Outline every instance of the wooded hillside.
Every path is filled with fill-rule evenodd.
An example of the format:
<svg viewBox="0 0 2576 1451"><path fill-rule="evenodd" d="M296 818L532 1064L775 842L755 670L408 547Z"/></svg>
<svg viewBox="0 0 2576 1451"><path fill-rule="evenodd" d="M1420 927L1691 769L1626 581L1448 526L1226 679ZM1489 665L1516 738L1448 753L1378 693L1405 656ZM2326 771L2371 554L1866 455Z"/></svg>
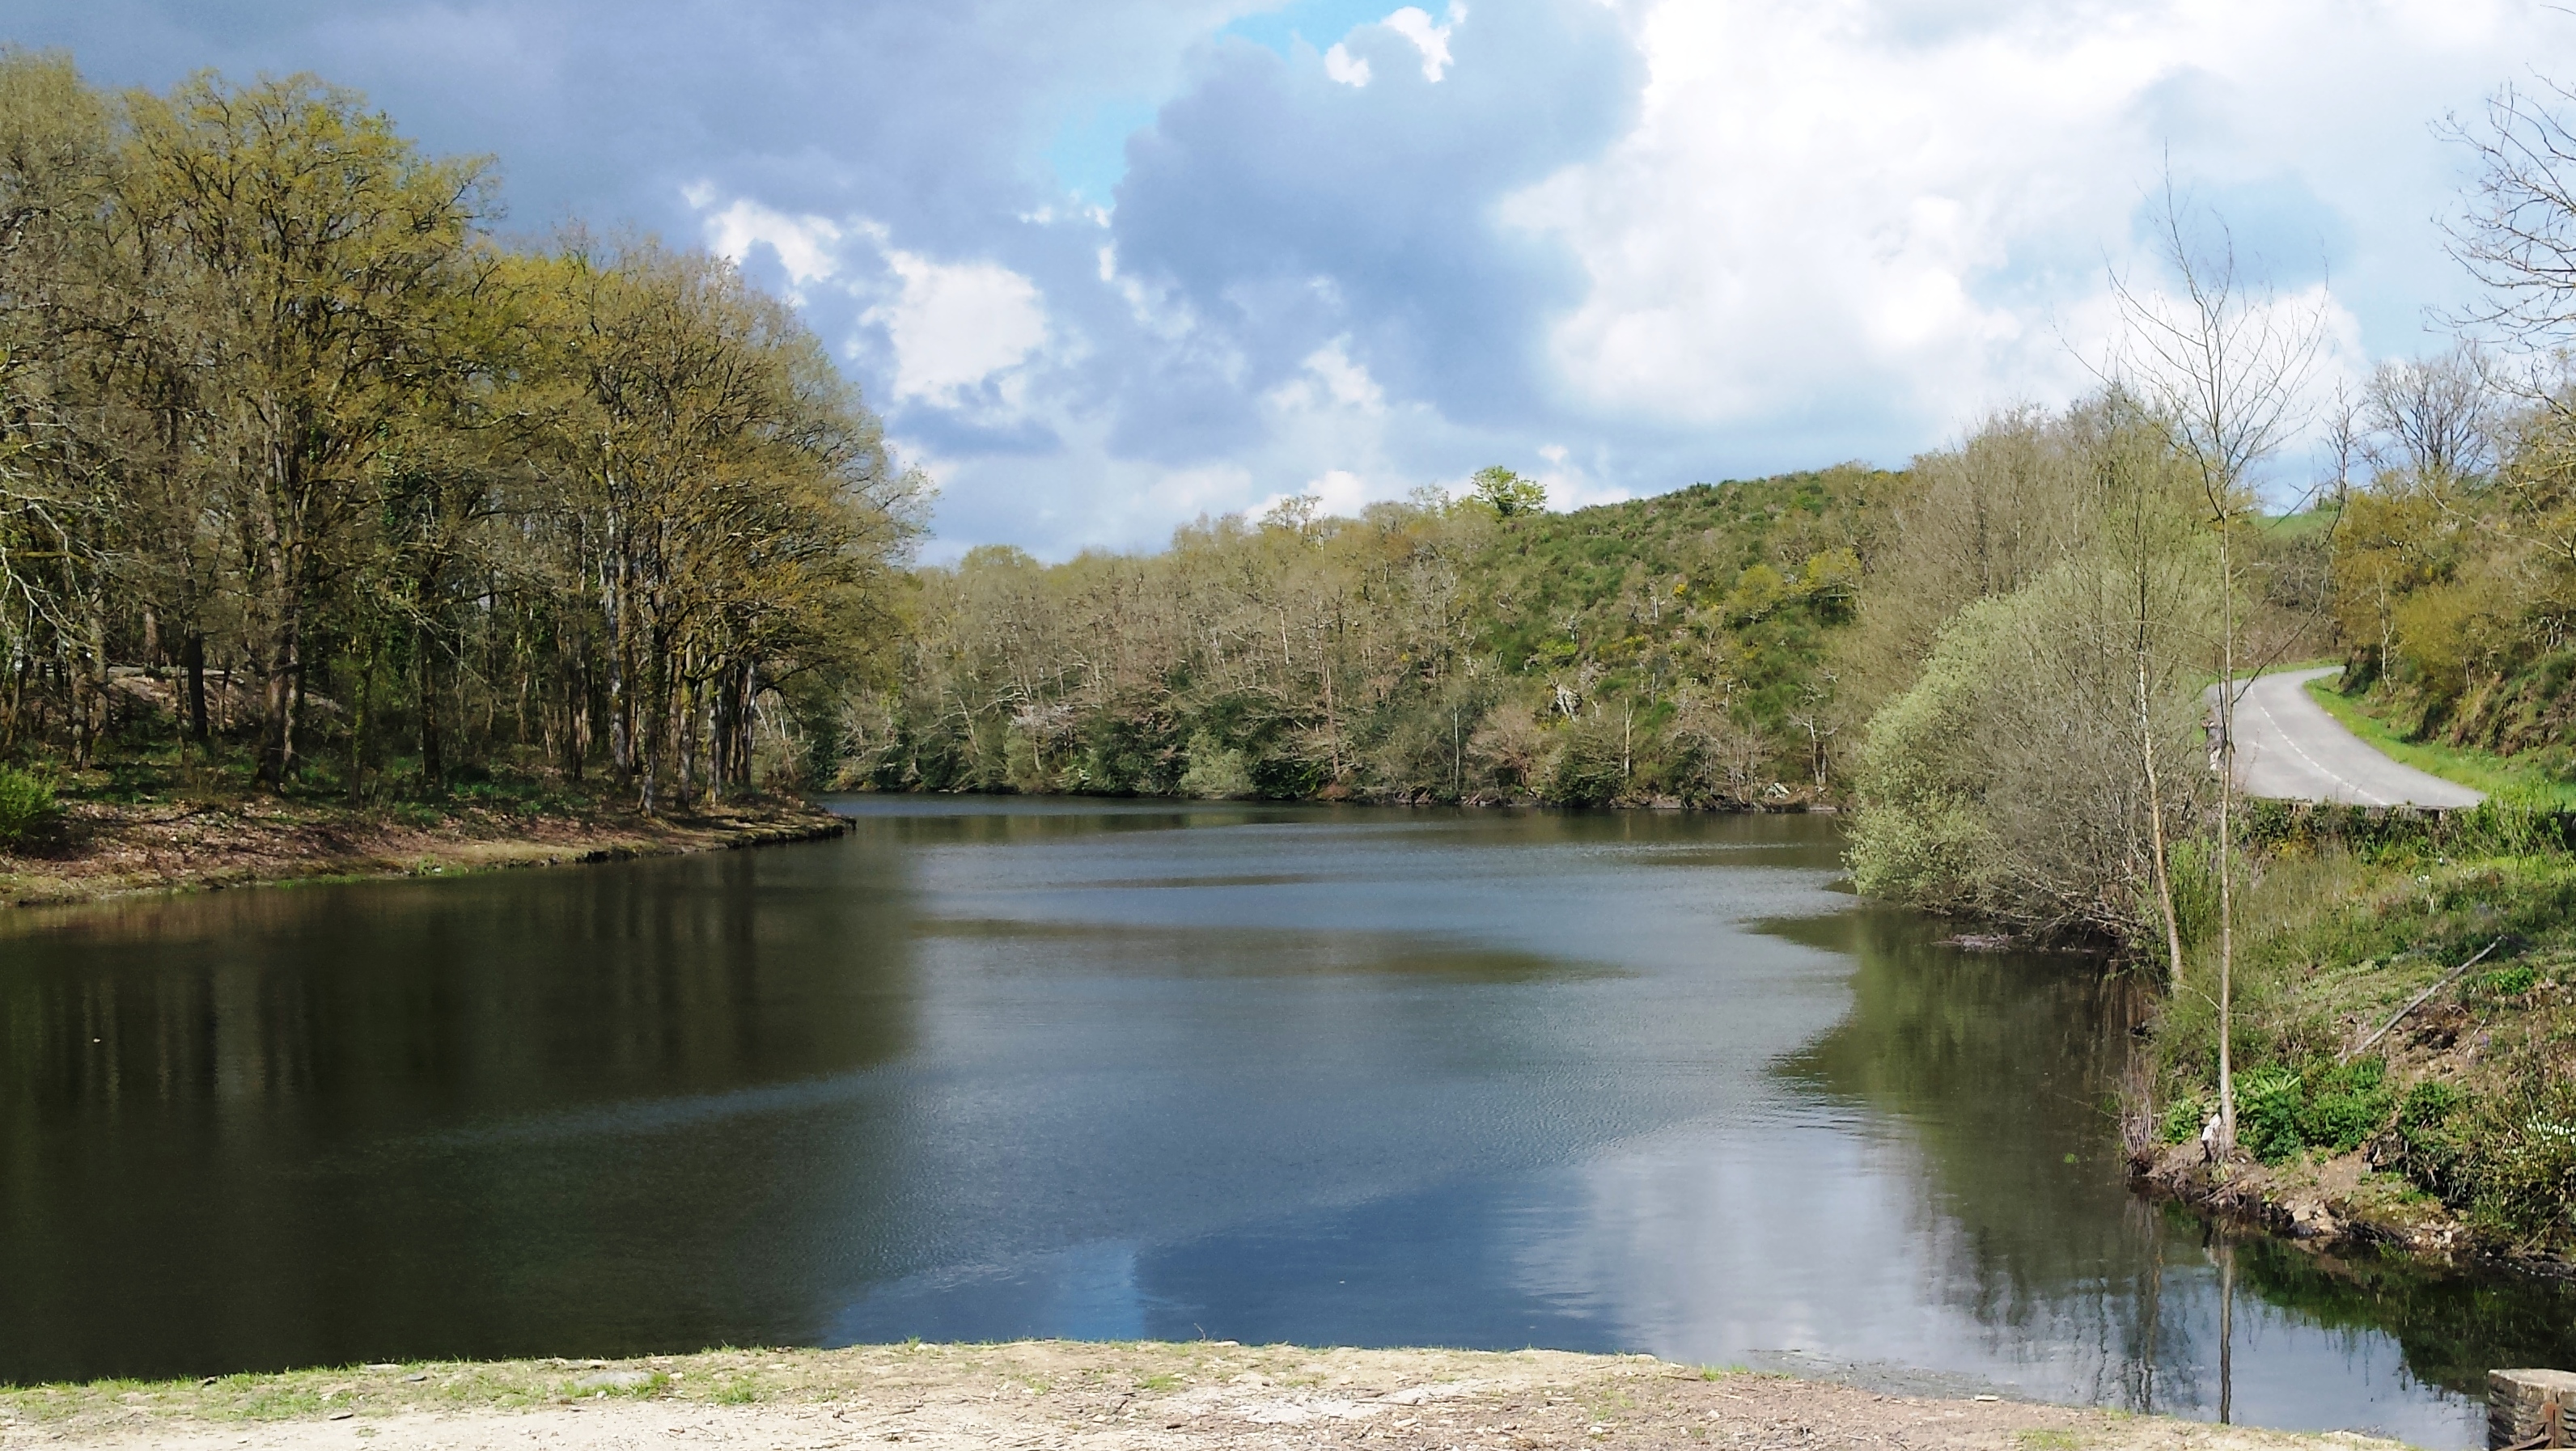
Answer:
<svg viewBox="0 0 2576 1451"><path fill-rule="evenodd" d="M854 702L846 722L844 783L890 789L961 789L1464 801L1760 803L1809 795L1832 785L1844 735L1828 641L1848 627L1897 475L1846 466L1555 514L1531 508L1527 482L1492 470L1479 497L1374 505L1356 520L1321 516L1311 499L1290 499L1259 520L1200 520L1156 555L1091 554L1050 567L1010 549L978 549L953 568L926 571L900 683Z"/></svg>

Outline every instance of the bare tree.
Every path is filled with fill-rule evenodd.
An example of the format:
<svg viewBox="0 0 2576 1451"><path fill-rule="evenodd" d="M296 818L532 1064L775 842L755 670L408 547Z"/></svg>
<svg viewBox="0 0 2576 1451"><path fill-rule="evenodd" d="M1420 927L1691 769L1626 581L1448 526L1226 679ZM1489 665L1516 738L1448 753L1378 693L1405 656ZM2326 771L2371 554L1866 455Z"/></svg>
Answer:
<svg viewBox="0 0 2576 1451"><path fill-rule="evenodd" d="M2234 724L2238 662L2234 536L2255 504L2250 480L2256 467L2282 445L2302 422L2302 395L2321 348L2323 304L2291 304L2241 276L2232 238L2222 219L2210 214L2215 246L2195 245L2190 228L2193 212L2167 175L2158 216L2158 251L2179 286L2179 295L2143 291L2116 277L2113 285L2128 325L2128 372L2170 432L2172 445L2194 472L2218 543L2220 614L2217 764L2221 773L2217 852L2220 930L2218 1002L2221 1152L2233 1152L2235 1140L2232 1062Z"/></svg>
<svg viewBox="0 0 2576 1451"><path fill-rule="evenodd" d="M2496 394L2493 361L2473 339L2461 339L2447 351L2429 358L2382 361L2363 390L2362 414L2372 431L2388 441L2396 462L2416 484L2440 492L2459 479L2488 472L2494 463L2493 429ZM2329 442L2346 447L2348 434L2338 434Z"/></svg>
<svg viewBox="0 0 2576 1451"><path fill-rule="evenodd" d="M2547 353L2576 339L2576 136L2551 103L2576 100L2576 91L2544 81L2545 94L2534 95L2506 85L2489 99L2484 127L2473 127L2456 116L2447 118L2441 131L2476 154L2481 175L2470 195L2467 214L2447 224L2450 253L2486 288L2486 302L2453 320L2494 329L2521 346Z"/></svg>

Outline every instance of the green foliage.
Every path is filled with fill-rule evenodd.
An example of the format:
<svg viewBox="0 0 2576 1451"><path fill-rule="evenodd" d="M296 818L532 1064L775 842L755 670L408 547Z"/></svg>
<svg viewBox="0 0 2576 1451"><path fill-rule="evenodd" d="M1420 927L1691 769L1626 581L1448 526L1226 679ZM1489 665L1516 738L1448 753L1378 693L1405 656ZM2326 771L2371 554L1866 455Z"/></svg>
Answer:
<svg viewBox="0 0 2576 1451"><path fill-rule="evenodd" d="M2564 1252L2576 1246L2576 1087L2559 1074L2534 1067L2523 1072L2500 1091L2472 1096L2442 1082L2423 1082L2410 1091L2398 1115L2399 1166L2414 1183L2463 1212L2477 1228L2505 1242L2536 1250Z"/></svg>
<svg viewBox="0 0 2576 1451"><path fill-rule="evenodd" d="M2536 970L2528 964L2518 964L2486 973L2477 979L2476 989L2488 996L2502 998L2520 997L2530 992L2538 981Z"/></svg>
<svg viewBox="0 0 2576 1451"><path fill-rule="evenodd" d="M2280 1163L2307 1145L2302 1129L2306 1104L2304 1084L2296 1070L2274 1066L2241 1071L2235 1080L2238 1142L2264 1163Z"/></svg>
<svg viewBox="0 0 2576 1451"><path fill-rule="evenodd" d="M1521 476L1506 467L1495 465L1478 471L1473 477L1471 487L1472 496L1495 512L1496 516L1505 518L1542 512L1546 503L1546 490L1539 481Z"/></svg>
<svg viewBox="0 0 2576 1451"><path fill-rule="evenodd" d="M1420 499L1339 520L1295 499L1260 520L1205 520L1177 532L1170 550L1147 556L1088 555L1051 567L1013 550L976 550L951 568L924 570L902 679L845 695L835 780L882 789L1066 791L1605 804L1653 799L1740 806L1811 794L1838 779L1840 737L1829 646L1847 628L1888 476L1852 468L1713 486L1562 514Z"/></svg>
<svg viewBox="0 0 2576 1451"><path fill-rule="evenodd" d="M229 773L243 756L270 791L434 797L491 775L615 773L648 806L698 802L795 768L832 721L838 687L873 667L920 484L889 459L877 425L801 321L719 258L640 243L609 248L572 229L551 249L506 246L484 229L492 191L483 161L428 153L357 95L304 76L236 84L206 72L162 94L99 95L61 58L0 50L0 297L0 594L0 652L22 666L0 705L0 742L58 765L68 789L124 793L131 763L184 744L192 778Z"/></svg>
<svg viewBox="0 0 2576 1451"><path fill-rule="evenodd" d="M2332 1153L2347 1153L2387 1126L2396 1098L2385 1082L2385 1064L2377 1058L2363 1058L2338 1067L2319 1061L2304 1072L2279 1065L2258 1066L2237 1076L2238 1142L2265 1163L2278 1163L2310 1148Z"/></svg>
<svg viewBox="0 0 2576 1451"><path fill-rule="evenodd" d="M2167 1144L2187 1142L2197 1137L2205 1126L2212 1111L2209 1100L2197 1093L2188 1093L2169 1099L2158 1119L2158 1141Z"/></svg>
<svg viewBox="0 0 2576 1451"><path fill-rule="evenodd" d="M1225 746L1211 733L1201 729L1190 737L1187 754L1189 764L1178 782L1180 795L1211 799L1235 799L1256 795L1256 788L1242 752Z"/></svg>
<svg viewBox="0 0 2576 1451"><path fill-rule="evenodd" d="M2219 587L2211 545L2165 432L2116 390L2059 415L2024 409L1992 419L1961 447L1918 460L1902 530L1866 590L1852 655L1865 699L1876 699L1858 772L1851 858L1857 886L1867 895L2041 928L2115 938L2162 937L2152 842L2185 843L2198 826L2207 783L2191 764L2199 753L2198 663L2218 616ZM2177 910L2195 884L2177 880Z"/></svg>
<svg viewBox="0 0 2576 1451"><path fill-rule="evenodd" d="M58 811L53 787L42 779L15 768L0 765L0 847L14 845L25 840L52 820Z"/></svg>

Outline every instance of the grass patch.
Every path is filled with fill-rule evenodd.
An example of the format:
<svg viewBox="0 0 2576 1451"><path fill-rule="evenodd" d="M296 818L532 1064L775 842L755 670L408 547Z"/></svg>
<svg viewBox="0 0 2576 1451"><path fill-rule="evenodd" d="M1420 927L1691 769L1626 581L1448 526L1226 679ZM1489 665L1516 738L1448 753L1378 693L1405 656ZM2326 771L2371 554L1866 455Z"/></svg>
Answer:
<svg viewBox="0 0 2576 1451"><path fill-rule="evenodd" d="M2504 794L2557 806L2576 806L2576 786L2560 780L2540 767L2498 755L2442 743L2411 740L2335 687L2336 677L2323 677L2306 683L2307 692L2340 723L2365 742L2400 763L2441 778L2491 794Z"/></svg>
<svg viewBox="0 0 2576 1451"><path fill-rule="evenodd" d="M2015 1443L2027 1451L2077 1451L2081 1444L2080 1437L2071 1430L2042 1428L2017 1430L2014 1434Z"/></svg>

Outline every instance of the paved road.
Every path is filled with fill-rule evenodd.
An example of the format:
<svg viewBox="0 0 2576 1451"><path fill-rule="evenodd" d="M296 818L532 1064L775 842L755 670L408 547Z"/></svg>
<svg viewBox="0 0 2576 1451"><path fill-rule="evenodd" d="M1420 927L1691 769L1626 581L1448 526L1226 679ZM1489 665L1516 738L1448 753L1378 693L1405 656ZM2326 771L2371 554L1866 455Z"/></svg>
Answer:
<svg viewBox="0 0 2576 1451"><path fill-rule="evenodd" d="M2482 793L2398 763L2361 740L2328 714L2304 689L2305 682L2337 673L2339 666L2265 675L2241 687L2236 713L2240 786L2251 796L2284 799L2330 801L2368 805L2471 806L2482 800Z"/></svg>

